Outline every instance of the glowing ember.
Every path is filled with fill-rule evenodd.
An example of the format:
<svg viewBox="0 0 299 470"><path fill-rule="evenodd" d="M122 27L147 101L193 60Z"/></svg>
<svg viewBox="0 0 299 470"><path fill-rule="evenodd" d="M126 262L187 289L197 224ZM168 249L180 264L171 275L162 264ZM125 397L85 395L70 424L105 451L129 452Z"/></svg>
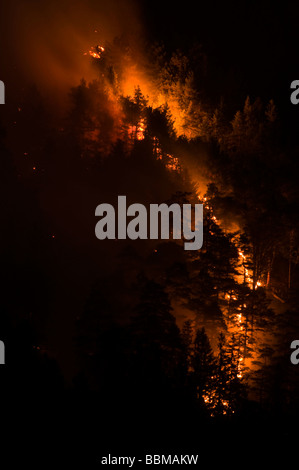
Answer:
<svg viewBox="0 0 299 470"><path fill-rule="evenodd" d="M244 278L249 285L253 286L253 280L251 276L250 275L249 270L245 267L246 257L240 248L238 249L239 257L240 257L242 261L242 265L244 269Z"/></svg>
<svg viewBox="0 0 299 470"><path fill-rule="evenodd" d="M89 55L94 58L96 59L100 59L101 57L101 55L104 51L105 50L104 47L98 45L96 46L91 48L91 50L89 50ZM85 54L86 56L86 53Z"/></svg>
<svg viewBox="0 0 299 470"><path fill-rule="evenodd" d="M139 126L137 127L137 131L136 136L137 140L143 140L145 136L144 137L145 127L145 123L143 119L140 122Z"/></svg>
<svg viewBox="0 0 299 470"><path fill-rule="evenodd" d="M166 168L169 170L174 171L180 171L179 159L168 154L167 153L168 160L169 158L169 163L166 164Z"/></svg>
<svg viewBox="0 0 299 470"><path fill-rule="evenodd" d="M128 129L128 133L131 139L140 141L144 139L145 137L144 133L145 131L145 125L144 120L141 120L138 126L130 125Z"/></svg>

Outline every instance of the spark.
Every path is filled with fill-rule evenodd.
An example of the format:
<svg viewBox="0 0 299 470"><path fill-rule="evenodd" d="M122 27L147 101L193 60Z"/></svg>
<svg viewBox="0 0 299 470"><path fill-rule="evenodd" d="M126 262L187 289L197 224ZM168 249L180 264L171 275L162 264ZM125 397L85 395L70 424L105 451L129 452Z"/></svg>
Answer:
<svg viewBox="0 0 299 470"><path fill-rule="evenodd" d="M98 45L96 46L91 48L91 50L89 50L89 55L94 58L96 59L100 59L102 54L104 51L105 50L103 46ZM87 53L83 54L86 55L87 55Z"/></svg>
<svg viewBox="0 0 299 470"><path fill-rule="evenodd" d="M179 171L180 169L179 163L179 159L170 155L171 154L167 154L167 158L168 157L170 161L166 166L167 169L173 171Z"/></svg>

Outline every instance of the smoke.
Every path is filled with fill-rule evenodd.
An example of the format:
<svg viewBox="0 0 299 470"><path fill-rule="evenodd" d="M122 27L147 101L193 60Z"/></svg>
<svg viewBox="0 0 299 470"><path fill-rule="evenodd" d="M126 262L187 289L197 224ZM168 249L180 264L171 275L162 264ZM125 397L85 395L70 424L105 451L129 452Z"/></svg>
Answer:
<svg viewBox="0 0 299 470"><path fill-rule="evenodd" d="M42 2L35 0L12 0L4 5L2 1L0 22L1 32L1 80L5 81L12 100L15 95L20 93L25 83L34 83L40 91L49 95L52 99L56 96L62 97L69 88L76 85L83 77L88 81L95 78L96 71L92 68L89 56L84 55L92 46L110 41L116 36L129 33L139 35L142 30L138 12L138 3L134 0L89 0L85 1L75 0L49 0Z"/></svg>
<svg viewBox="0 0 299 470"><path fill-rule="evenodd" d="M135 86L140 85L143 94L149 98L149 105L159 105L165 103L166 98L156 92L153 68L144 49L145 32L141 19L142 15L140 3L136 0L49 0L42 2L35 0L12 0L8 2L2 2L0 16L1 40L2 45L0 54L1 64L1 78L7 87L6 102L16 104L23 94L27 84L34 84L56 111L65 110L69 103L68 96L71 87L78 85L83 77L88 82L99 76L99 70L95 67L88 53L91 47L100 44L113 43L114 37L130 36L131 55L123 55L123 48L115 46L111 48L112 55L111 59L121 72L121 88L124 95L133 95ZM203 193L209 178L205 172L207 155L205 149L200 149L200 158L182 154L183 162ZM180 120L180 111L171 107L175 119Z"/></svg>

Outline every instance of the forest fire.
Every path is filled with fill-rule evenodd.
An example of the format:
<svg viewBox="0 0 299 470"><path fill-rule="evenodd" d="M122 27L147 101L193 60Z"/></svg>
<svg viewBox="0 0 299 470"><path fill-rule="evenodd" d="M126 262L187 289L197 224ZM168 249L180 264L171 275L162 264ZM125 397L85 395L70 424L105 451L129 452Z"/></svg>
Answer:
<svg viewBox="0 0 299 470"><path fill-rule="evenodd" d="M246 257L243 252L239 247L238 250L238 251L241 262L241 266L243 267L243 274L241 274L241 279L240 281L241 283L245 281L246 282L252 287L253 287L253 280L246 265L247 258Z"/></svg>
<svg viewBox="0 0 299 470"><path fill-rule="evenodd" d="M136 125L130 125L128 129L128 133L133 143L135 140L140 141L144 140L145 136L146 125L144 119L141 119L139 123Z"/></svg>
<svg viewBox="0 0 299 470"><path fill-rule="evenodd" d="M37 433L24 433L19 425L20 444L13 439L10 447L20 448L19 458L31 467L50 456L57 465L63 450L69 467L93 468L109 455L125 463L126 453L142 459L146 448L154 455L165 454L165 464L174 450L183 456L196 450L203 469L219 456L219 468L251 458L256 467L262 448L278 462L277 452L283 448L285 466L292 449L295 454L299 413L299 353L292 363L290 345L298 342L299 320L299 157L297 107L289 100L298 40L298 2L269 9L269 2L252 2L247 10L241 2L200 2L200 15L194 14L196 6L137 0L103 0L44 2L14 0L1 4L1 79L9 92L0 109L0 186L2 205L1 258L3 277L1 294L0 339L7 348L7 363L0 371L1 388L8 412L17 405L15 417L21 422L34 421ZM187 221L174 211L188 204L193 226L196 202L202 204L202 246L183 249L191 240L186 230L175 236ZM145 207L168 206L154 219ZM95 226L95 205L101 205L100 225ZM53 446L52 424L59 434ZM126 207L116 203L119 197L126 197ZM163 237L163 220L170 236Z"/></svg>

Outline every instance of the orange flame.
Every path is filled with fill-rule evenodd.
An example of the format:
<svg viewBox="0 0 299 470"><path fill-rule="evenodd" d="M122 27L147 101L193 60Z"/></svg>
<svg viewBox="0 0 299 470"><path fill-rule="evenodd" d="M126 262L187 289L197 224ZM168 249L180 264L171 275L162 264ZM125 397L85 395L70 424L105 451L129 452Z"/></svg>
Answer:
<svg viewBox="0 0 299 470"><path fill-rule="evenodd" d="M96 46L91 48L91 50L89 50L89 55L92 57L96 59L100 59L101 57L102 52L104 52L104 47L98 45ZM85 54L86 56L86 53Z"/></svg>

